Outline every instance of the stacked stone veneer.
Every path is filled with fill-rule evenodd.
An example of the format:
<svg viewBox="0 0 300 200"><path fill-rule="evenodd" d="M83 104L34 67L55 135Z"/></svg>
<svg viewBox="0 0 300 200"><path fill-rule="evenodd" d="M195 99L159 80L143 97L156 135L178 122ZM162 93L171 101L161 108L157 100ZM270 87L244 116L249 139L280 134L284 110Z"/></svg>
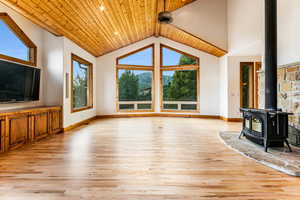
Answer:
<svg viewBox="0 0 300 200"><path fill-rule="evenodd" d="M278 75L278 108L280 108L284 111L289 112L294 114L289 117L289 123L290 127L289 131L292 137L297 131L299 135L300 125L300 63L296 63L292 64L286 65L278 67L277 77ZM259 72L259 107L264 109L264 72Z"/></svg>

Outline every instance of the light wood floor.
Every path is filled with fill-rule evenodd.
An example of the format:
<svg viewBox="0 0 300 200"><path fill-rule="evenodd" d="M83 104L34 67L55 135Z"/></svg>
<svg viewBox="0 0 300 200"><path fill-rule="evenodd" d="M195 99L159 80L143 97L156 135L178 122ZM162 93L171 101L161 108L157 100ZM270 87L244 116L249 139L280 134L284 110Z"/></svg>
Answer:
<svg viewBox="0 0 300 200"><path fill-rule="evenodd" d="M126 119L105 119L96 121L80 129L55 137L7 154L0 156L0 200L66 199L71 200L86 199L109 200L113 199L124 200L164 200L168 199L185 200L208 199L234 199L295 200L300 199L300 179L282 174L245 157L226 147L219 139L217 134L221 130L240 130L240 123L228 123L218 120L190 119L181 118L130 118Z"/></svg>

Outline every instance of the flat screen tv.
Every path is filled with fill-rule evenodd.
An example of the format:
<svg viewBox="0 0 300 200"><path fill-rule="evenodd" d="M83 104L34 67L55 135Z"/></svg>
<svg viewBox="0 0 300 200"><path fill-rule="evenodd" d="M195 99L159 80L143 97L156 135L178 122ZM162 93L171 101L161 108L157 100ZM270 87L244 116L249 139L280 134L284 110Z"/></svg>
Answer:
<svg viewBox="0 0 300 200"><path fill-rule="evenodd" d="M35 101L39 100L40 80L40 69L35 68L24 65L9 62L0 60L0 102L2 103Z"/></svg>

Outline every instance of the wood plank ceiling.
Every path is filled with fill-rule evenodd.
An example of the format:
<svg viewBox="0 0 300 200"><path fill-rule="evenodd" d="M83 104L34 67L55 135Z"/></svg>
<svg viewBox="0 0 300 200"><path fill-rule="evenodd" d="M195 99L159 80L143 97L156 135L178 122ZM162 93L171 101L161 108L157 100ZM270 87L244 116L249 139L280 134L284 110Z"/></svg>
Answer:
<svg viewBox="0 0 300 200"><path fill-rule="evenodd" d="M63 35L70 39L83 48L92 54L97 57L154 35L157 36L163 36L181 43L188 45L216 56L226 55L226 51L219 48L201 39L179 29L174 26L166 25L159 25L157 22L157 14L165 9L168 11L173 11L184 6L196 0L166 0L166 4L164 7L164 0L0 0L4 4L20 13L35 23L41 26L56 35ZM103 6L104 10L99 9Z"/></svg>

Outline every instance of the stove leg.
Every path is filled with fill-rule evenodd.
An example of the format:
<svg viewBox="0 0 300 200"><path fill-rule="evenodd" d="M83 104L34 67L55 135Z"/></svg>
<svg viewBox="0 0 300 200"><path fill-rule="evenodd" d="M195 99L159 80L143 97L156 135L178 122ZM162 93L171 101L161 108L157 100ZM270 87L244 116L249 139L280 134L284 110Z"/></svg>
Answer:
<svg viewBox="0 0 300 200"><path fill-rule="evenodd" d="M289 152L292 152L292 150L287 139L284 140L284 141L286 144L289 150Z"/></svg>
<svg viewBox="0 0 300 200"><path fill-rule="evenodd" d="M264 148L265 152L268 152L268 144L267 140L264 140Z"/></svg>
<svg viewBox="0 0 300 200"><path fill-rule="evenodd" d="M243 135L244 137L244 135L242 130L239 136L239 138L240 140Z"/></svg>

